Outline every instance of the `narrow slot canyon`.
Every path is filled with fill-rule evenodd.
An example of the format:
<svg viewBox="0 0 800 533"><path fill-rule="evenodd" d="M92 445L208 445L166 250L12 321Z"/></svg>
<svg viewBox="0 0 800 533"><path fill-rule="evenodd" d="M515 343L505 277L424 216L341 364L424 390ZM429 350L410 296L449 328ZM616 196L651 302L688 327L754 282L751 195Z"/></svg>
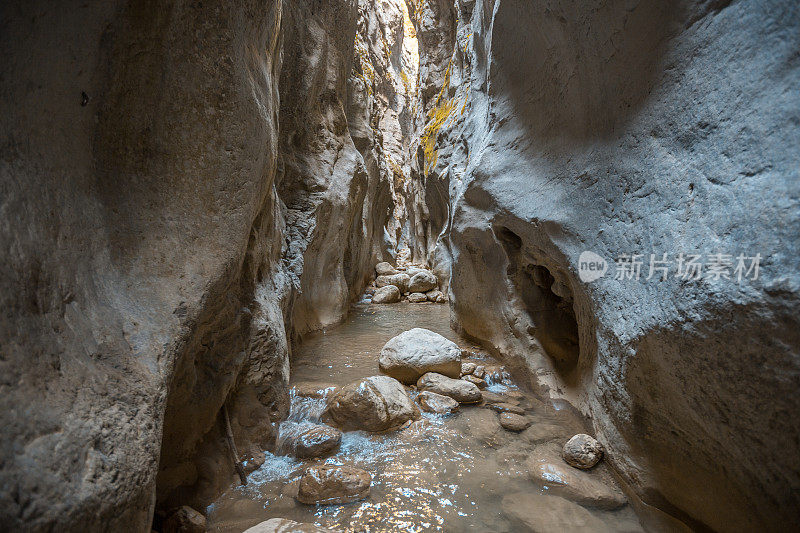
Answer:
<svg viewBox="0 0 800 533"><path fill-rule="evenodd" d="M281 532L552 532L793 531L800 522L800 33L800 6L791 1L300 0L10 1L0 4L0 244L0 378L3 432L0 442L0 530L34 532L262 533Z"/></svg>

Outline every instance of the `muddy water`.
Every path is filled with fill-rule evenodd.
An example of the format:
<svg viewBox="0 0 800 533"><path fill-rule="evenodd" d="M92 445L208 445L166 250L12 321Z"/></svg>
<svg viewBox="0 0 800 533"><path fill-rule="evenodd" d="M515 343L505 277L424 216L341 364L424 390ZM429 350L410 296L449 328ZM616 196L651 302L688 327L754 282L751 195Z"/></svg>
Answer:
<svg viewBox="0 0 800 533"><path fill-rule="evenodd" d="M403 429L382 434L345 432L340 451L324 462L361 467L373 475L371 494L367 500L344 505L308 506L295 502L292 492L306 462L268 452L266 464L250 475L246 487L233 487L208 509L210 531L238 532L273 517L282 517L349 532L420 531L493 531L502 532L523 531L519 522L512 523L502 510L504 495L522 492L547 494L550 487L537 485L529 479L525 461L536 447L551 441L562 443L572 434L583 431L583 423L574 412L554 406L520 390L506 378L492 380L489 390L512 395L533 421L532 429L518 434L500 428L497 414L484 406L461 406L459 412L447 418L424 413L422 419ZM357 305L344 324L305 340L293 353L292 383L315 382L318 388L343 384L378 373L378 355L384 343L396 334L414 327L424 327L440 333L464 347L471 347L450 330L447 305L401 303L381 306ZM293 396L291 416L280 428L284 434L319 418L326 400ZM612 531L642 531L630 505L614 511L588 509ZM560 525L543 520L536 530L557 532ZM484 354L476 353L474 360L488 365L497 364ZM602 464L596 475L610 476Z"/></svg>

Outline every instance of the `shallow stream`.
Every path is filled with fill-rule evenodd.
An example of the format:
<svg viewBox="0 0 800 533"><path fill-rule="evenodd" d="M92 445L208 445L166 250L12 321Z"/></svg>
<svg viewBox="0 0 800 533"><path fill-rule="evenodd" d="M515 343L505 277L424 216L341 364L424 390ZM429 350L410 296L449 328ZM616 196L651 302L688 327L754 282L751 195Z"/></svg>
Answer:
<svg viewBox="0 0 800 533"><path fill-rule="evenodd" d="M305 461L269 453L263 466L249 475L247 486L233 487L208 508L210 531L240 532L268 518L281 517L349 532L380 532L389 531L504 532L533 530L509 518L503 506L503 496L514 493L548 494L550 487L531 482L524 462L537 446L561 444L571 435L585 431L582 419L569 408L560 408L517 388L504 373L496 371L487 390L510 396L534 423L523 433L506 432L498 423L498 415L484 405L461 406L457 413L448 417L424 413L421 419L402 429L380 434L345 432L339 453L326 459ZM379 374L378 359L381 348L391 337L414 327L424 327L444 335L475 354L471 359L488 367L498 364L450 330L448 305L399 303L391 305L356 304L344 324L305 339L295 350L291 367L292 383L304 390L344 385L361 378ZM360 467L372 473L371 495L365 500L344 505L310 506L296 502L292 493L305 464L322 462ZM280 434L295 430L297 425L317 421L324 407L325 398L300 397L293 388L290 418L281 425ZM613 511L587 509L611 531L642 531L630 504ZM535 530L560 531L560 525L544 515ZM593 475L608 480L611 472L601 462Z"/></svg>

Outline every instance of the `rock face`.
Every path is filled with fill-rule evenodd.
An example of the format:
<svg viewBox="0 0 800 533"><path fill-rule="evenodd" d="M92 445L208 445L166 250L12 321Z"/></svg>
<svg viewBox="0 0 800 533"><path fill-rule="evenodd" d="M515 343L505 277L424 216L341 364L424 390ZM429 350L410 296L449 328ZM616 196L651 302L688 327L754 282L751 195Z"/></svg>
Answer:
<svg viewBox="0 0 800 533"><path fill-rule="evenodd" d="M308 468L301 477L297 496L297 500L306 504L342 504L364 499L370 494L371 478L369 472L353 467L333 465L322 465Z"/></svg>
<svg viewBox="0 0 800 533"><path fill-rule="evenodd" d="M597 440L586 434L577 434L568 440L565 444L562 450L562 457L568 464L576 468L583 469L590 469L602 459L603 453L603 447Z"/></svg>
<svg viewBox="0 0 800 533"><path fill-rule="evenodd" d="M408 421L419 418L419 410L409 397L401 383L392 377L384 376L373 376L350 384L335 391L328 402L327 413L336 425L346 431L363 429L369 431L384 431L398 427Z"/></svg>
<svg viewBox="0 0 800 533"><path fill-rule="evenodd" d="M460 349L455 343L435 332L421 328L413 328L394 337L385 344L380 353L379 366L381 371L407 384L414 384L424 374L428 372L435 372L450 377L456 378L460 377L461 363Z"/></svg>
<svg viewBox="0 0 800 533"><path fill-rule="evenodd" d="M454 412L458 409L459 403L454 399L443 395L428 391L423 391L418 394L416 401L419 405L421 410L426 412L438 414L450 414Z"/></svg>
<svg viewBox="0 0 800 533"><path fill-rule="evenodd" d="M480 389L474 384L460 379L455 379L436 373L430 372L423 375L417 382L417 388L421 391L429 391L446 396L448 396L461 403L476 403L481 401L482 397Z"/></svg>
<svg viewBox="0 0 800 533"><path fill-rule="evenodd" d="M464 331L502 353L516 372L527 372L533 386L566 397L592 418L595 432L608 447L607 457L645 501L718 530L779 528L800 519L799 427L788 413L800 413L800 268L800 172L792 146L799 144L800 68L795 60L800 14L796 1L709 3L701 0L628 4L599 1L589 13L580 2L534 3L518 0L426 3L418 16L421 54L420 86L442 96L424 101L418 179L414 194L424 199L413 218L415 260L427 262L447 280L456 322ZM582 252L595 252L606 265L605 275L591 282L580 278ZM617 279L616 258L641 253L640 279ZM736 279L737 255L762 257L758 279ZM701 254L702 279L688 281L678 276L678 259ZM668 260L669 275L661 282L659 270L648 281L650 257ZM731 255L723 278L706 269L718 253Z"/></svg>
<svg viewBox="0 0 800 533"><path fill-rule="evenodd" d="M378 304L386 304L399 302L401 298L401 291L394 285L386 285L376 290L372 297L372 302Z"/></svg>

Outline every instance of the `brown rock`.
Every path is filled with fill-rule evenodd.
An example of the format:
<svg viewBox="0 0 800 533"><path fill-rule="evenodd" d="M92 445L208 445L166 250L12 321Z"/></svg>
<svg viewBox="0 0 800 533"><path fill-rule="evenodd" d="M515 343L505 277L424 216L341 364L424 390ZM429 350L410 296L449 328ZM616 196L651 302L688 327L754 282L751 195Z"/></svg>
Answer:
<svg viewBox="0 0 800 533"><path fill-rule="evenodd" d="M333 465L310 466L301 477L296 500L306 504L339 504L351 502L366 498L369 494L371 482L371 477L368 472L354 467Z"/></svg>
<svg viewBox="0 0 800 533"><path fill-rule="evenodd" d="M418 394L417 401L422 411L439 414L450 414L456 411L459 405L455 399L443 395L428 391L423 391Z"/></svg>
<svg viewBox="0 0 800 533"><path fill-rule="evenodd" d="M477 365L473 362L462 362L461 367L461 373L462 377L466 375L469 375L473 373Z"/></svg>
<svg viewBox="0 0 800 533"><path fill-rule="evenodd" d="M393 275L398 273L394 267L390 263L386 262L381 262L376 265L375 270L378 276L388 276Z"/></svg>
<svg viewBox="0 0 800 533"><path fill-rule="evenodd" d="M164 523L163 530L164 533L205 533L206 529L206 518L200 513L191 507L183 506L173 512Z"/></svg>
<svg viewBox="0 0 800 533"><path fill-rule="evenodd" d="M512 523L516 532L550 533L555 532L586 533L609 533L613 531L599 519L582 507L561 497L526 492L505 495L502 501L502 512Z"/></svg>
<svg viewBox="0 0 800 533"><path fill-rule="evenodd" d="M395 379L388 376L373 376L349 384L335 391L329 401L326 411L334 425L346 431L352 430L383 431L399 427L409 420L417 419L420 415L417 406L412 402L402 384Z"/></svg>
<svg viewBox="0 0 800 533"><path fill-rule="evenodd" d="M530 421L526 418L517 414L506 412L500 414L499 420L500 424L504 429L515 432L519 432L525 430L530 425Z"/></svg>
<svg viewBox="0 0 800 533"><path fill-rule="evenodd" d="M604 452L604 448L596 439L586 434L576 434L565 443L562 452L562 458L571 466L581 469L589 469L596 465L602 459Z"/></svg>
<svg viewBox="0 0 800 533"><path fill-rule="evenodd" d="M428 302L428 299L426 295L422 293L416 292L415 292L408 295L408 301L412 303L421 303Z"/></svg>
<svg viewBox="0 0 800 533"><path fill-rule="evenodd" d="M295 441L294 452L296 457L302 459L322 457L335 453L339 448L341 441L342 435L341 431L329 426L323 425L318 425L300 434Z"/></svg>
<svg viewBox="0 0 800 533"><path fill-rule="evenodd" d="M372 302L376 304L385 304L396 303L400 301L401 293L397 286L391 285L385 285L385 286L378 288L375 292L372 298Z"/></svg>
<svg viewBox="0 0 800 533"><path fill-rule="evenodd" d="M495 403L488 405L489 408L499 413L510 413L518 415L524 415L525 413L524 409L516 405L505 402L500 403Z"/></svg>
<svg viewBox="0 0 800 533"><path fill-rule="evenodd" d="M486 373L485 367L482 365L477 365L475 369L472 374L477 378L483 379L485 377Z"/></svg>
<svg viewBox="0 0 800 533"><path fill-rule="evenodd" d="M486 381L477 377L473 375L466 375L461 377L462 379L469 382L474 384L480 389L486 389L487 385Z"/></svg>
<svg viewBox="0 0 800 533"><path fill-rule="evenodd" d="M417 383L418 390L423 391L429 391L451 397L460 403L476 403L481 401L482 397L480 389L474 384L460 379L455 379L436 373L428 372L419 379Z"/></svg>

